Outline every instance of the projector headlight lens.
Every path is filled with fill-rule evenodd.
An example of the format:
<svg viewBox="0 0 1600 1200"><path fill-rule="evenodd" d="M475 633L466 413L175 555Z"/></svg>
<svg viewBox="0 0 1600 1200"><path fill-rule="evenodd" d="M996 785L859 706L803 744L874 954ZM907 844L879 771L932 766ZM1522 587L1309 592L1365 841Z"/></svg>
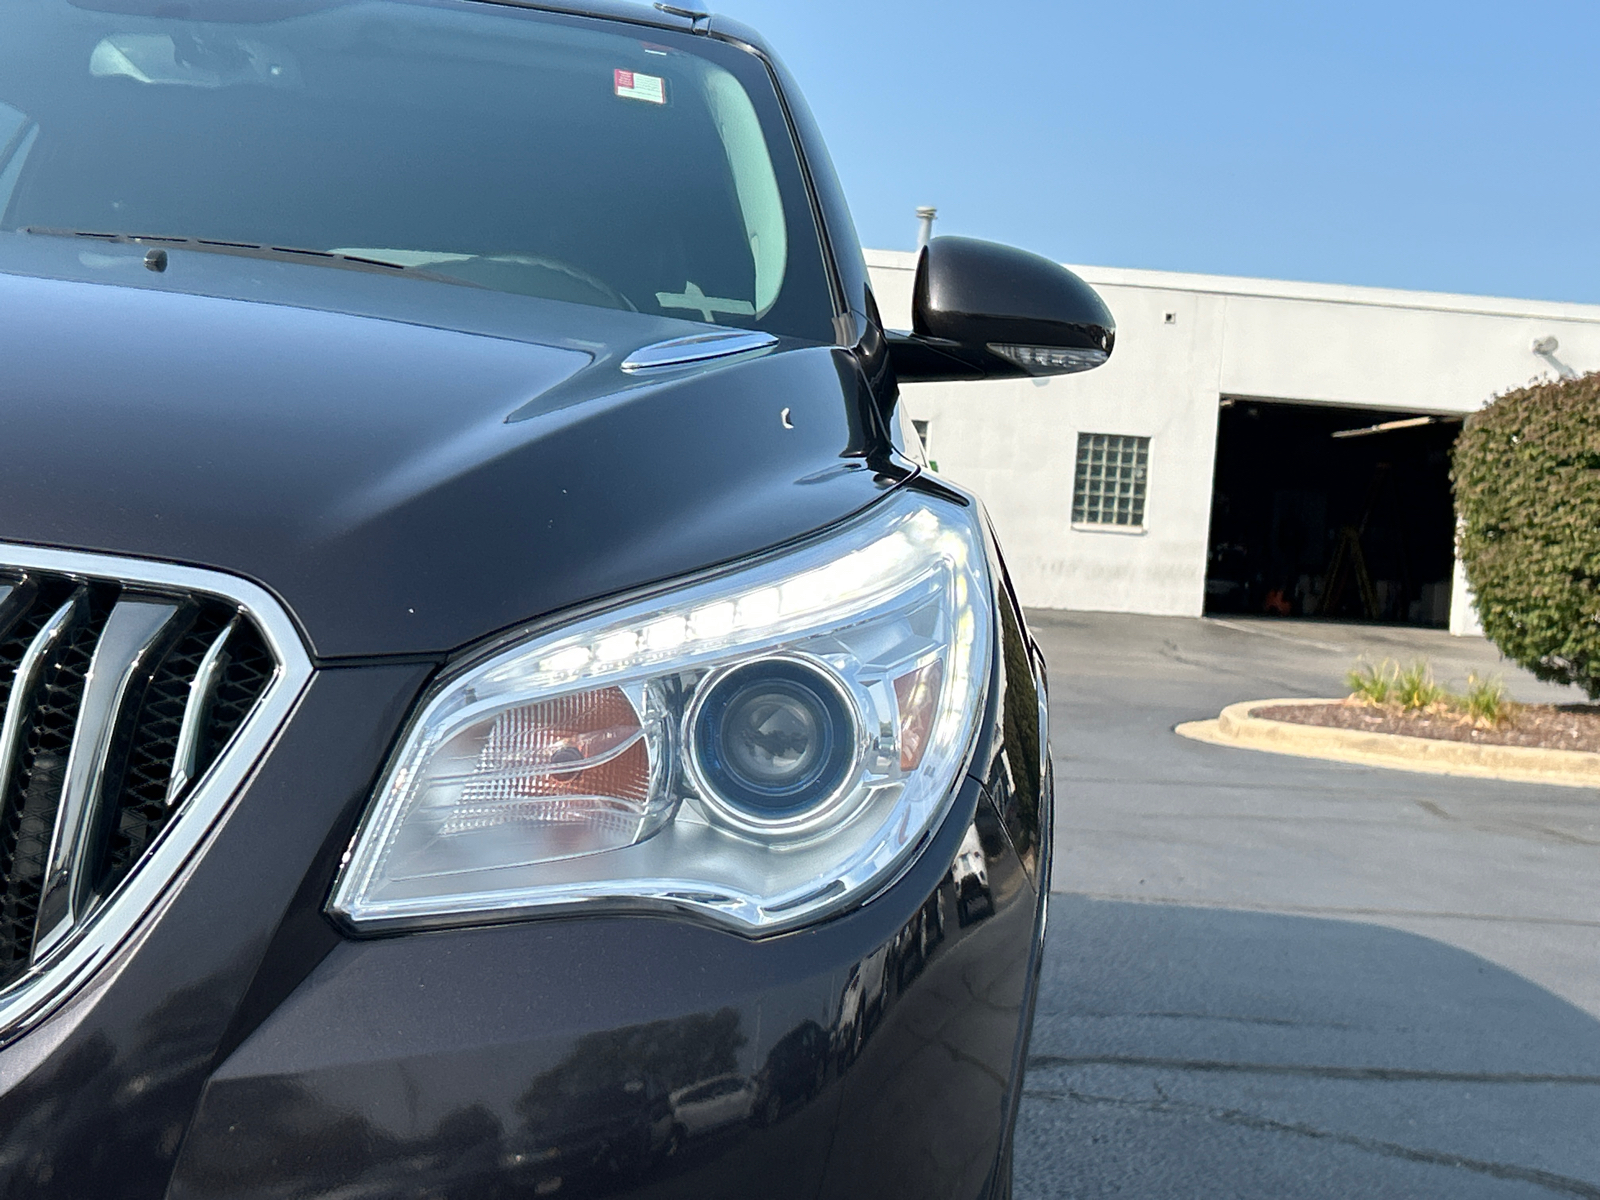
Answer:
<svg viewBox="0 0 1600 1200"><path fill-rule="evenodd" d="M366 814L330 902L330 911L358 930L407 928L609 907L663 907L694 912L752 934L791 928L858 901L906 864L927 830L942 818L970 753L988 679L992 596L983 539L972 509L903 493L824 538L760 563L527 637L464 668L438 686L414 721Z"/></svg>
<svg viewBox="0 0 1600 1200"><path fill-rule="evenodd" d="M735 667L708 687L690 717L690 766L698 776L700 795L733 826L760 833L764 824L778 828L798 821L815 823L851 775L861 738L860 725L840 684L830 678L825 667L787 658L772 658Z"/></svg>

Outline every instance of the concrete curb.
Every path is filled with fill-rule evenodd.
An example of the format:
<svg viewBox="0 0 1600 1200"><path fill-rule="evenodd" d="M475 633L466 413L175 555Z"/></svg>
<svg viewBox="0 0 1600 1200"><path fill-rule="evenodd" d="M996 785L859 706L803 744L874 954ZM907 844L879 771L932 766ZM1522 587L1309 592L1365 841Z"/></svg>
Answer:
<svg viewBox="0 0 1600 1200"><path fill-rule="evenodd" d="M1600 788L1600 754L1515 746L1486 745L1298 724L1250 716L1251 710L1283 704L1337 703L1312 699L1253 700L1226 707L1217 719L1178 724L1175 731L1182 736L1207 743L1363 765L1439 774L1575 787Z"/></svg>

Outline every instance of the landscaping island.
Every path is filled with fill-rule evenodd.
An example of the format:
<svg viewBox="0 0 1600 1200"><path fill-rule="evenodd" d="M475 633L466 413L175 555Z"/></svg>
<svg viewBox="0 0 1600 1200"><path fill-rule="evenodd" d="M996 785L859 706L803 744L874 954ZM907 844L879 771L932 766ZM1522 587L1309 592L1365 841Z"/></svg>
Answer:
<svg viewBox="0 0 1600 1200"><path fill-rule="evenodd" d="M1383 707L1354 700L1271 704L1251 709L1249 716L1288 723L1412 737L1438 739L1482 745L1515 746L1600 753L1600 706L1518 705L1495 725L1482 724L1448 711L1420 711Z"/></svg>
<svg viewBox="0 0 1600 1200"><path fill-rule="evenodd" d="M1347 698L1262 700L1231 705L1215 719L1178 725L1177 734L1214 744L1380 767L1525 782L1600 788L1600 705L1525 705L1510 701L1501 682L1470 677L1466 690L1458 695L1438 685L1425 661L1406 668L1389 661L1375 666L1359 665L1347 676L1352 692Z"/></svg>

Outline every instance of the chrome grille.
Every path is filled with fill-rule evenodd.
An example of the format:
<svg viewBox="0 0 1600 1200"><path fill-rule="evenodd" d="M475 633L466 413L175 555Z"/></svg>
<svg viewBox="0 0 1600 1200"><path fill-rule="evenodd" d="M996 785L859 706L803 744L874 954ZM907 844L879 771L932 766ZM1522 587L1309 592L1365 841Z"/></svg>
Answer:
<svg viewBox="0 0 1600 1200"><path fill-rule="evenodd" d="M210 825L310 674L309 663L282 609L253 586L209 572L0 545L0 1038L63 989L49 986L59 963L67 980L78 979L129 933Z"/></svg>

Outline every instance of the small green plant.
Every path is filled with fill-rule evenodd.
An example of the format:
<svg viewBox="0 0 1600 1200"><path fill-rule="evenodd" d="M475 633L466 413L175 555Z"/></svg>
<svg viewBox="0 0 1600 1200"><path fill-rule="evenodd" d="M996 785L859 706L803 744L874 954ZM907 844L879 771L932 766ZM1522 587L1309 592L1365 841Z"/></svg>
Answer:
<svg viewBox="0 0 1600 1200"><path fill-rule="evenodd" d="M1396 671L1393 698L1405 710L1424 710L1436 705L1446 698L1447 692L1435 681L1431 668L1426 661L1418 659L1408 666Z"/></svg>
<svg viewBox="0 0 1600 1200"><path fill-rule="evenodd" d="M1430 708L1446 698L1447 692L1435 681L1431 668L1425 660L1418 660L1404 668L1393 660L1386 659L1376 664L1359 663L1347 674L1347 682L1356 698L1377 706L1397 706L1405 710L1420 710Z"/></svg>
<svg viewBox="0 0 1600 1200"><path fill-rule="evenodd" d="M1395 678L1398 672L1397 665L1388 659L1376 664L1359 662L1347 673L1346 680L1353 697L1378 706L1389 704L1393 696Z"/></svg>
<svg viewBox="0 0 1600 1200"><path fill-rule="evenodd" d="M1509 698L1502 678L1498 676L1485 679L1472 672L1467 679L1466 692L1459 698L1460 706L1475 722L1498 726L1510 716L1515 706Z"/></svg>
<svg viewBox="0 0 1600 1200"><path fill-rule="evenodd" d="M1438 684L1427 661L1420 658L1404 668L1391 658L1377 663L1358 662L1346 675L1352 699L1378 707L1409 712L1447 711L1464 716L1478 724L1500 725L1515 713L1517 706L1508 696L1502 677L1485 678L1469 672L1465 693L1457 696Z"/></svg>

